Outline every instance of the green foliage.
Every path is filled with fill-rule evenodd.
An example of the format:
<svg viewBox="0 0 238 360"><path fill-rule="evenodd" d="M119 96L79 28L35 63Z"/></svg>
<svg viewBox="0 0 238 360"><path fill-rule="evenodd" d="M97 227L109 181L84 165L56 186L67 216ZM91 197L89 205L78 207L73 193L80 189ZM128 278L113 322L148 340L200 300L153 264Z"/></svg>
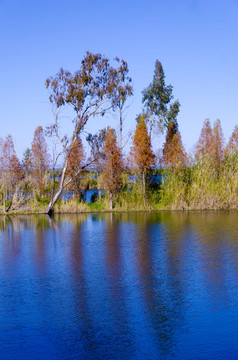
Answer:
<svg viewBox="0 0 238 360"><path fill-rule="evenodd" d="M101 211L106 210L106 208L105 204L98 202L100 203L97 202L89 204L89 209L92 211Z"/></svg>
<svg viewBox="0 0 238 360"><path fill-rule="evenodd" d="M132 185L120 192L120 193L117 198L115 209L120 210L140 210L145 208L144 201L144 197L142 193L141 192L141 188L140 184L137 183ZM147 203L148 207L150 206Z"/></svg>
<svg viewBox="0 0 238 360"><path fill-rule="evenodd" d="M21 185L20 189L24 197L26 197L30 195L32 193L33 189L33 185L29 178L25 178L21 183Z"/></svg>
<svg viewBox="0 0 238 360"><path fill-rule="evenodd" d="M39 126L35 131L31 149L27 148L23 156L23 169L16 155L11 135L4 140L0 138L0 198L2 205L2 211L14 211L20 207L35 212L51 211L55 205L56 212L75 212L106 211L113 207L115 211L166 209L186 210L203 209L238 209L238 125L234 130L226 147L220 121L218 119L212 127L209 119L205 120L195 151L193 163L189 164L189 160L182 143L177 121L180 105L179 101L173 101L173 86L165 84L165 74L161 63L156 60L153 80L142 93L144 107L141 114L136 117L137 124L133 138L133 144L128 161L132 167L126 171L122 151L122 115L126 100L133 92L131 79L128 75L127 62L116 58L116 67L111 65L109 61L101 55L88 52L81 63L80 69L73 74L62 69L54 76L46 79L46 86L50 91L50 100L54 106L54 122L47 128L48 135L55 136L61 144L64 154L62 169L49 171L50 162L43 128ZM103 116L111 109L120 111L120 146L118 145L115 130L109 127L101 130L95 135L88 134L87 139L91 151L90 156L86 161L80 136L91 118L99 115ZM151 135L156 126L159 131L166 128L167 132L165 143L158 156L161 169L162 181L158 182L150 180L156 173L154 156L151 143ZM59 135L63 117L59 117L59 110L67 105L73 108L74 116L71 120L74 126L71 134ZM83 201L81 193L91 189L106 189L104 196L93 196L90 205ZM74 198L69 200L60 199L60 194L70 189L74 191ZM89 166L93 166L95 173L90 172ZM61 182L54 177L60 176ZM54 162L53 169L57 166Z"/></svg>
<svg viewBox="0 0 238 360"><path fill-rule="evenodd" d="M193 166L181 168L179 172L173 173L169 170L165 172L161 190L161 198L159 208L187 210L204 209L233 209L237 208L238 200L238 165L234 164L233 155L227 155L219 167L219 178L217 175L216 168L208 161Z"/></svg>
<svg viewBox="0 0 238 360"><path fill-rule="evenodd" d="M5 204L6 210L7 212L8 210L8 208L9 210L12 204L12 201L10 200L6 200Z"/></svg>
<svg viewBox="0 0 238 360"><path fill-rule="evenodd" d="M158 189L157 191L148 191L147 198L148 196L148 203L151 208L154 209L158 208L158 207L161 202L161 190Z"/></svg>
<svg viewBox="0 0 238 360"><path fill-rule="evenodd" d="M160 61L156 60L154 74L152 83L148 87L142 91L143 96L142 101L145 106L145 111L148 115L148 121L150 124L150 133L155 124L160 125L163 127L167 127L171 121L176 121L177 116L179 112L180 104L178 100L172 103L171 102L173 98L172 93L173 89L172 85L165 85L165 76L164 72L163 67Z"/></svg>
<svg viewBox="0 0 238 360"><path fill-rule="evenodd" d="M81 190L92 190L97 189L97 181L95 177L96 177L96 173L92 173L86 172L88 173L84 173L81 179L81 183L80 184Z"/></svg>
<svg viewBox="0 0 238 360"><path fill-rule="evenodd" d="M35 202L37 205L38 206L45 206L49 203L50 199L49 197L41 195L39 192L35 191L34 192L34 198Z"/></svg>

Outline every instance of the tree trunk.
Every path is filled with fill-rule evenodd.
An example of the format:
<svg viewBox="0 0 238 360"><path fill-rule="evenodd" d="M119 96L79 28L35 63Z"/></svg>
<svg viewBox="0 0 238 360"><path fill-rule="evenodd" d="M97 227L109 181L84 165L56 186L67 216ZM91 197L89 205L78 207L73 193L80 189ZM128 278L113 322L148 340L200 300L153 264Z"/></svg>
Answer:
<svg viewBox="0 0 238 360"><path fill-rule="evenodd" d="M153 123L153 119L150 124L149 131L149 135L148 133L150 141L153 139L151 139L152 133Z"/></svg>
<svg viewBox="0 0 238 360"><path fill-rule="evenodd" d="M6 203L5 190L3 193L3 211L5 214L6 210Z"/></svg>
<svg viewBox="0 0 238 360"><path fill-rule="evenodd" d="M59 187L57 191L53 196L50 202L47 207L46 212L47 214L51 214L53 212L53 208L56 202L60 196L64 188L64 183L66 171L67 169L68 161L66 160L64 165L63 168L60 182Z"/></svg>
<svg viewBox="0 0 238 360"><path fill-rule="evenodd" d="M142 176L142 190L143 194L144 208L145 206L145 171L143 171Z"/></svg>
<svg viewBox="0 0 238 360"><path fill-rule="evenodd" d="M122 121L123 123L122 114L122 110L120 107L120 149L122 152L122 128L123 126Z"/></svg>
<svg viewBox="0 0 238 360"><path fill-rule="evenodd" d="M7 194L7 187L5 185L5 180L4 178L3 185L3 212L6 213L6 208Z"/></svg>
<svg viewBox="0 0 238 360"><path fill-rule="evenodd" d="M111 192L110 194L110 210L114 209L113 208L113 196Z"/></svg>

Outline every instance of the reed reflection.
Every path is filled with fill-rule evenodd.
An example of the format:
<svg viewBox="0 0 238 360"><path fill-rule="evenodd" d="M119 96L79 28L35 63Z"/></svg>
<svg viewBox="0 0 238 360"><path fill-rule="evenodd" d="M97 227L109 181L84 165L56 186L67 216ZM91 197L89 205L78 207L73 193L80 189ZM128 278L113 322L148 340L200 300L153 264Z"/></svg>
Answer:
<svg viewBox="0 0 238 360"><path fill-rule="evenodd" d="M135 351L136 346L135 341L134 324L132 324L132 318L130 312L129 305L127 300L126 271L122 252L126 250L122 248L121 235L121 226L120 215L110 214L106 215L107 224L105 242L105 258L107 267L108 289L109 290L108 297L108 301L110 308L115 310L111 315L112 329L114 333L114 337L118 340L112 344L112 353L118 353L124 359L130 358Z"/></svg>
<svg viewBox="0 0 238 360"><path fill-rule="evenodd" d="M229 211L209 212L167 213L162 214L163 225L167 228L167 242L171 244L171 239L175 240L170 247L171 251L175 252L180 243L182 251L180 259L183 259L184 264L184 268L182 272L184 283L181 289L187 287L187 293L190 292L191 296L199 296L198 289L206 288L202 301L206 306L219 307L230 306L230 296L231 284L235 284L238 279L238 226L237 228L238 213ZM176 230L178 236L175 236L170 232ZM172 265L171 269L176 269L176 264ZM180 237L182 241L178 241ZM195 287L197 292L194 292Z"/></svg>
<svg viewBox="0 0 238 360"><path fill-rule="evenodd" d="M183 286L181 277L180 260L179 252L175 251L170 251L170 245L164 237L164 231L159 218L155 216L151 217L140 215L136 222L140 224L137 228L136 238L134 239L135 243L135 251L137 255L137 262L136 266L140 282L139 286L140 290L140 295L142 299L148 328L154 331L149 333L153 341L151 345L151 350L154 346L154 352L151 356L167 356L172 354L176 340L176 332L178 329L182 330L183 323L184 309ZM170 237L171 233L166 236Z"/></svg>
<svg viewBox="0 0 238 360"><path fill-rule="evenodd" d="M111 289L110 282L105 273L106 254L105 253L105 240L106 224L105 220L96 222L96 217L93 215L89 218L87 223L74 222L68 242L69 247L68 252L68 264L72 275L71 286L73 309L73 321L77 330L75 336L78 340L77 346L80 356L95 359L100 359L102 352L107 359L115 352L117 352L124 347L118 346L118 338L119 332L115 330L113 321L114 312L117 312L116 308L110 304L109 295Z"/></svg>
<svg viewBox="0 0 238 360"><path fill-rule="evenodd" d="M55 222L59 224L65 236L67 235L65 247L64 257L67 264L66 271L68 275L67 291L70 305L70 313L67 315L70 320L69 325L71 329L70 333L66 332L64 335L64 341L66 344L63 353L59 354L66 358L71 351L71 350L68 346L72 337L74 338L74 352L83 357L86 353L90 354L91 351L97 347L91 335L93 332L93 323L89 303L88 304L89 295L85 265L86 261L83 243L83 238L81 232L84 222L87 221L88 215L82 213L82 216L69 215L65 216L58 215L54 217ZM67 303L64 307L68 308ZM70 228L70 234L68 231Z"/></svg>
<svg viewBox="0 0 238 360"><path fill-rule="evenodd" d="M238 275L238 248L237 225L237 212L224 212L215 213L209 212L201 214L199 224L197 217L193 216L192 218L194 226L194 233L199 241L197 241L198 245L198 254L200 261L200 267L203 280L207 290L212 306L219 307L229 306L231 302L230 296L231 282L238 280L237 273Z"/></svg>

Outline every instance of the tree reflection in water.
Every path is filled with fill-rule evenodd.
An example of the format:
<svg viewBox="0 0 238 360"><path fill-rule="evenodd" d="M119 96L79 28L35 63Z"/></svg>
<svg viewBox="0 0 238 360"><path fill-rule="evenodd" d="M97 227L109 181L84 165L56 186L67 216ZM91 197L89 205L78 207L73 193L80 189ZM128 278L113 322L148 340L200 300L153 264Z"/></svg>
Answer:
<svg viewBox="0 0 238 360"><path fill-rule="evenodd" d="M86 358L91 359L178 359L203 357L218 359L217 353L235 359L238 347L235 343L238 294L237 286L238 274L238 225L236 212L205 212L183 213L155 212L151 213L124 213L57 215L51 218L44 215L30 216L0 217L0 273L1 291L0 295L2 327L0 341L3 346L3 358L10 358L21 352L23 358L36 356L37 348L37 358L66 359Z"/></svg>

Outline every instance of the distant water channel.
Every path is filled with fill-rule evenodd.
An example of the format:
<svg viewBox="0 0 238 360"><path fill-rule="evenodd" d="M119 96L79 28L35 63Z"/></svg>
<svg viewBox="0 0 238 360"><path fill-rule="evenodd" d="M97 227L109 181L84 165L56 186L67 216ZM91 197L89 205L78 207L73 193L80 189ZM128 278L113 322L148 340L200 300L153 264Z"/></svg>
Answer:
<svg viewBox="0 0 238 360"><path fill-rule="evenodd" d="M238 359L238 212L206 212L176 213L162 212L156 213L88 214L57 216L50 218L46 216L28 216L0 217L0 358L6 360L47 359L62 360L73 359L117 360L190 359Z"/></svg>

